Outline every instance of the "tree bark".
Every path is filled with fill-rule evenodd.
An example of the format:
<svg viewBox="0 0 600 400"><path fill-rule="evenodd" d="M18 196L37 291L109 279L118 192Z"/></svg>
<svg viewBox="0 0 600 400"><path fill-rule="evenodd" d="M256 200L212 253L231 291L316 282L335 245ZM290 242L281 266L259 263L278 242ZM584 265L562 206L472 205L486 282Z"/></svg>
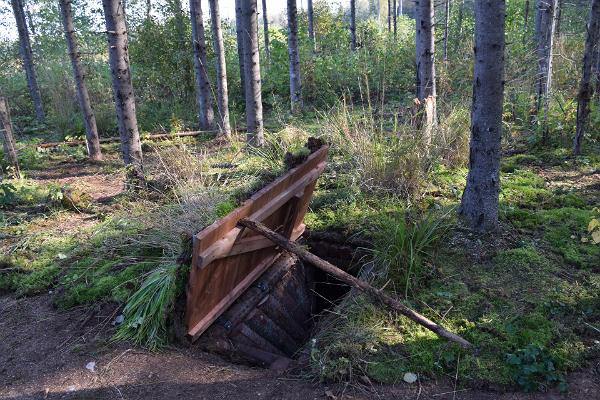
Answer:
<svg viewBox="0 0 600 400"><path fill-rule="evenodd" d="M393 24L394 38L398 37L397 36L397 14L398 16L397 7L397 0L393 0Z"/></svg>
<svg viewBox="0 0 600 400"><path fill-rule="evenodd" d="M560 38L560 30L561 26L562 12L563 2L562 0L558 0L557 3L555 15L556 20L555 27L555 34L556 38Z"/></svg>
<svg viewBox="0 0 600 400"><path fill-rule="evenodd" d="M12 123L10 117L9 106L4 96L0 96L0 122L2 125L3 147L6 159L14 167L14 175L18 180L20 177L20 172L17 155L15 147L15 140L13 134Z"/></svg>
<svg viewBox="0 0 600 400"><path fill-rule="evenodd" d="M236 36L238 57L240 78L240 83L242 95L245 99L245 78L244 55L244 50L243 45L244 41L243 36L243 27L242 4L242 0L235 0L236 22Z"/></svg>
<svg viewBox="0 0 600 400"><path fill-rule="evenodd" d="M222 32L220 13L218 0L209 0L211 19L213 43L216 61L217 79L218 107L218 111L217 122L219 130L219 135L230 136L231 132L229 117L228 92L225 51Z"/></svg>
<svg viewBox="0 0 600 400"><path fill-rule="evenodd" d="M357 47L356 32L356 7L355 0L350 0L350 29L351 43L351 47L352 51L355 51Z"/></svg>
<svg viewBox="0 0 600 400"><path fill-rule="evenodd" d="M434 35L434 8L432 0L415 0L416 10L415 9L416 28L416 68L417 98L425 108L424 141L426 148L430 146L433 126L437 123L436 117L437 113L436 108L435 40Z"/></svg>
<svg viewBox="0 0 600 400"><path fill-rule="evenodd" d="M303 260L318 268L354 288L368 295L371 299L388 307L394 311L403 315L441 337L459 344L462 347L468 349L473 347L471 343L459 336L446 330L441 326L437 324L398 301L381 290L360 279L353 276L311 253L303 247L296 243L289 240L278 233L271 230L261 223L248 219L242 219L238 223L242 226L252 230L264 236L282 248L298 256Z"/></svg>
<svg viewBox="0 0 600 400"><path fill-rule="evenodd" d="M290 89L291 109L294 114L302 110L303 104L301 89L300 61L298 43L298 28L297 15L296 0L287 0L288 35L289 74L290 80Z"/></svg>
<svg viewBox="0 0 600 400"><path fill-rule="evenodd" d="M267 61L270 61L271 57L270 56L270 48L269 29L268 16L267 9L266 0L262 0L263 22L264 41L265 49L265 53L267 57Z"/></svg>
<svg viewBox="0 0 600 400"><path fill-rule="evenodd" d="M72 15L71 0L59 0L59 3L68 50L73 70L77 93L78 100L85 124L87 152L91 160L97 161L102 159L96 120L85 81L85 75L83 67L80 62L80 55L76 38Z"/></svg>
<svg viewBox="0 0 600 400"><path fill-rule="evenodd" d="M20 51L22 57L29 90L35 108L36 118L40 123L44 123L45 117L41 95L36 76L35 71L30 39L25 17L22 0L11 0L11 4L16 22L19 37Z"/></svg>
<svg viewBox="0 0 600 400"><path fill-rule="evenodd" d="M592 0L591 8L587 28L587 35L585 45L581 79L577 98L578 102L576 122L576 133L573 145L573 152L575 156L580 155L582 142L584 137L588 118L590 111L589 104L593 94L592 77L592 67L594 56L594 48L600 40L600 0Z"/></svg>
<svg viewBox="0 0 600 400"><path fill-rule="evenodd" d="M445 16L444 27L443 48L443 60L446 61L448 60L448 43L449 29L450 7L450 0L445 0Z"/></svg>
<svg viewBox="0 0 600 400"><path fill-rule="evenodd" d="M497 228L498 220L500 153L504 84L504 55L505 43L504 28L506 9L505 0L480 0L475 2L475 23L474 72L469 169L466 186L462 199L460 212L470 226L478 231L490 231Z"/></svg>
<svg viewBox="0 0 600 400"><path fill-rule="evenodd" d="M547 125L547 116L549 109L549 105L552 77L554 34L556 23L556 12L558 5L558 0L539 0L538 4L536 20L536 31L538 64L536 106L538 117L542 124L543 142L547 143L549 139L549 133ZM540 112L544 112L540 119L539 116Z"/></svg>
<svg viewBox="0 0 600 400"><path fill-rule="evenodd" d="M403 0L400 0L399 3L399 15L402 16L403 16Z"/></svg>
<svg viewBox="0 0 600 400"><path fill-rule="evenodd" d="M314 27L314 15L313 0L308 0L307 10L308 24L308 29L309 39L311 42L312 48L315 53L317 49L316 44L316 37Z"/></svg>
<svg viewBox="0 0 600 400"><path fill-rule="evenodd" d="M199 126L200 130L211 130L214 126L214 114L212 104L212 100L211 89L207 71L207 62L206 45L201 4L201 0L190 0L190 7L192 34L192 43L194 55L194 66L196 85L196 96L199 109Z"/></svg>
<svg viewBox="0 0 600 400"><path fill-rule="evenodd" d="M111 72L113 92L121 143L122 154L125 165L129 168L128 177L131 184L141 183L144 179L143 172L143 158L137 122L135 100L129 64L128 43L128 34L126 26L125 11L122 2L118 0L102 0L105 19L108 42L109 61Z"/></svg>
<svg viewBox="0 0 600 400"><path fill-rule="evenodd" d="M388 0L388 33L391 32L392 32L392 1L390 0Z"/></svg>
<svg viewBox="0 0 600 400"><path fill-rule="evenodd" d="M264 146L263 118L261 86L260 61L257 32L258 32L257 19L257 0L243 0L242 6L243 31L242 31L244 55L245 79L245 92L246 108L247 130L247 141L250 146Z"/></svg>

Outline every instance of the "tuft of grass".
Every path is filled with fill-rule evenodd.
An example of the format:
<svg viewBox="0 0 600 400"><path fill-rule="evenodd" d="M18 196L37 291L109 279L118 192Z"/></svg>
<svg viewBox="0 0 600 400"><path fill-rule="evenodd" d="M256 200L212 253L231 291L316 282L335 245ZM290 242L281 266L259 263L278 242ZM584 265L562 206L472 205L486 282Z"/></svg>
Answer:
<svg viewBox="0 0 600 400"><path fill-rule="evenodd" d="M412 218L407 214L399 216L383 217L374 233L374 261L380 271L399 285L406 299L410 292L421 286L425 277L432 273L427 268L427 262L432 256L435 246L443 236L448 227L448 214L434 213L428 213L423 216Z"/></svg>
<svg viewBox="0 0 600 400"><path fill-rule="evenodd" d="M165 265L157 268L148 273L141 286L128 300L123 312L125 319L115 336L114 340L131 340L135 343L154 351L166 343L167 333L167 323L168 315L172 312L176 293L177 270L182 267L175 265Z"/></svg>

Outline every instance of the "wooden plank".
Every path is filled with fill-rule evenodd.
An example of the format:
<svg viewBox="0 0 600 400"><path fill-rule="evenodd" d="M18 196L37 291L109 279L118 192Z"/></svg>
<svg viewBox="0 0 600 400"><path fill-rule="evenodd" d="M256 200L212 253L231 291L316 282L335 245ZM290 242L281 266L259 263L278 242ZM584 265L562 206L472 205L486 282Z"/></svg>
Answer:
<svg viewBox="0 0 600 400"><path fill-rule="evenodd" d="M324 169L329 146L324 146L308 157L306 161L286 173L253 195L238 208L194 236L192 264L187 289L186 320L189 337L193 340L203 333L217 317L229 307L234 300L256 280L281 252L279 248L258 237L252 231L240 229L236 223L241 219L247 217L260 220L272 229L281 230L294 240L298 238L304 230L303 219L307 209L318 177Z"/></svg>

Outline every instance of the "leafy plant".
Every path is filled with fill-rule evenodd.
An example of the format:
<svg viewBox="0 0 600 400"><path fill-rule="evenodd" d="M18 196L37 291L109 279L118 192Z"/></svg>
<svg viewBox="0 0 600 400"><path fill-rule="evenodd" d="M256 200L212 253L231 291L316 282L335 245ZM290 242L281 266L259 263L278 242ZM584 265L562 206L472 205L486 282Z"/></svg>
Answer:
<svg viewBox="0 0 600 400"><path fill-rule="evenodd" d="M555 361L548 351L536 344L531 344L526 347L515 352L506 355L506 362L512 366L514 371L514 379L523 389L530 392L533 391L546 389L548 385L558 384L561 391L567 391L567 384L563 373L556 370Z"/></svg>

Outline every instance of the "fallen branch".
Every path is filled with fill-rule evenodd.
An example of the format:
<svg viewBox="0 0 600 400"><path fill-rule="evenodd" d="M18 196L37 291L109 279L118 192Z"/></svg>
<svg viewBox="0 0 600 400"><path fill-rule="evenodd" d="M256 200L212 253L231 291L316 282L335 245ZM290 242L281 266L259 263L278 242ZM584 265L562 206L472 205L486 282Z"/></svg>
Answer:
<svg viewBox="0 0 600 400"><path fill-rule="evenodd" d="M203 134L214 134L218 131L187 131L185 132L171 133L161 134L141 135L140 140L157 140L168 139L176 137L182 137L197 136ZM39 144L31 145L32 147L41 148L48 148L57 147L62 145L67 146L74 146L85 145L87 141L81 140L75 140L73 141L55 142L43 143ZM117 137L111 137L107 138L100 138L98 142L103 143L119 142L121 138Z"/></svg>
<svg viewBox="0 0 600 400"><path fill-rule="evenodd" d="M250 229L264 236L282 248L298 256L309 263L335 277L341 281L367 294L375 300L382 303L397 312L405 316L435 333L439 336L459 344L464 348L473 348L472 344L463 338L448 331L439 325L401 303L397 300L384 293L383 291L372 286L366 282L351 275L315 255L296 243L271 230L261 223L248 219L242 219L237 224Z"/></svg>

